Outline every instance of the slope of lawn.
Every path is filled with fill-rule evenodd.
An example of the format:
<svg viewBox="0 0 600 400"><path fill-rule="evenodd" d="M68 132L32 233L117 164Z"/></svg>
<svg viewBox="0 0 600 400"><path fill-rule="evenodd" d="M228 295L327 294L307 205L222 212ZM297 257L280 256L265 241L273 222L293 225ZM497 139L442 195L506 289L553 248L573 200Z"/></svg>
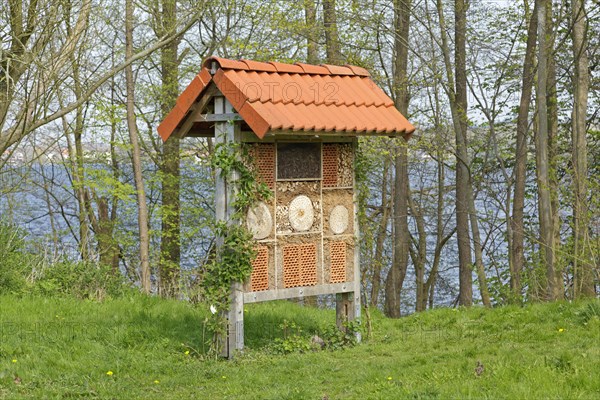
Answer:
<svg viewBox="0 0 600 400"><path fill-rule="evenodd" d="M600 302L536 304L525 307L506 307L494 309L440 309L396 320L387 319L378 314L373 316L374 337L353 348L274 355L275 339L286 333L292 349L315 332L324 332L334 323L335 315L332 310L307 309L290 302L269 303L246 306L246 342L250 348L233 362L208 359L204 354L211 336L201 327L206 312L187 303L140 296L96 302L59 298L13 298L0 296L0 399L32 398L173 399L310 399L485 398L494 399L549 398L600 398ZM484 366L478 376L476 368L478 361Z"/></svg>

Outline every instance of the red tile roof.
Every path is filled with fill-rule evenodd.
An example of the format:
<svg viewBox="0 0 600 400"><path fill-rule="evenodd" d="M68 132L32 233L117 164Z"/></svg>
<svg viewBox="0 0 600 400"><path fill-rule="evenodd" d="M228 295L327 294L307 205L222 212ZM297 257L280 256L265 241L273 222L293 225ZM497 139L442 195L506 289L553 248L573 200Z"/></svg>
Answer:
<svg viewBox="0 0 600 400"><path fill-rule="evenodd" d="M354 135L368 134L401 135L408 138L415 129L395 107L393 101L370 79L368 71L358 66L313 65L300 63L286 64L275 62L266 63L249 60L232 60L212 56L203 63L203 68L178 98L175 106L159 126L158 130L163 140L167 139L184 120L190 108L203 94L211 80L260 139L269 131L330 133ZM210 71L216 62L216 71Z"/></svg>

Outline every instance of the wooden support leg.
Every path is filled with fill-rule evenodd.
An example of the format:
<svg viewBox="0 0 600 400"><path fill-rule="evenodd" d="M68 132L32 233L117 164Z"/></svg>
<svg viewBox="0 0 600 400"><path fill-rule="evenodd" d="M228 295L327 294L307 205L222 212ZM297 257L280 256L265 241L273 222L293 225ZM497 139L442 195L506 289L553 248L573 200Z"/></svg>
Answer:
<svg viewBox="0 0 600 400"><path fill-rule="evenodd" d="M344 323L348 321L352 321L354 318L353 293L337 293L336 296L336 324L339 330L345 331Z"/></svg>
<svg viewBox="0 0 600 400"><path fill-rule="evenodd" d="M232 284L231 305L228 317L228 334L227 343L228 351L227 358L232 359L236 352L242 351L244 347L244 330L243 307L244 307L242 285L239 283Z"/></svg>
<svg viewBox="0 0 600 400"><path fill-rule="evenodd" d="M336 294L336 326L342 331L346 331L344 324L345 322L350 321L360 318L360 300L359 295L353 292L348 293L340 293ZM357 331L356 336L357 342L361 341L361 333Z"/></svg>
<svg viewBox="0 0 600 400"><path fill-rule="evenodd" d="M221 355L229 359L233 358L236 352L244 349L243 296L242 283L233 283L231 287L231 293L229 311L226 316L227 320L227 330L226 337L219 337L221 348ZM230 225L235 225L241 223L235 217L236 211L234 203L237 192L237 182L239 178L239 172L233 171L232 176L228 177L222 176L221 171L216 170L216 219L225 221ZM215 123L215 143L241 143L240 123L231 123L227 121ZM215 114L230 114L234 111L232 106L224 97L216 96L215 101ZM221 247L223 243L223 238L217 238L217 247Z"/></svg>

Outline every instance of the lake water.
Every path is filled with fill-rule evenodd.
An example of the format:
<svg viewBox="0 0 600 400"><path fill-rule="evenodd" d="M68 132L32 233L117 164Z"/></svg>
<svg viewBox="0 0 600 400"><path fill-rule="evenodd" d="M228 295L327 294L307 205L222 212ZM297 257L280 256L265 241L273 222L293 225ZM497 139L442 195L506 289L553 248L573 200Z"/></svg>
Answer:
<svg viewBox="0 0 600 400"><path fill-rule="evenodd" d="M11 221L24 229L35 246L50 258L64 255L75 260L79 257L77 205L70 176L61 164L38 164L31 167L11 167L0 173L0 218ZM192 164L183 167L182 186L182 269L190 270L202 263L213 241L213 236L207 222L214 214L213 205L213 186L207 166ZM124 263L137 264L137 212L130 171L123 170L117 186L108 172L100 166L91 168L87 171L97 196L111 196L116 193L122 198L118 203L117 236L124 256ZM504 217L502 210L485 193L481 193L477 205L481 218L482 241L485 245L486 250L484 255L489 274L493 276L496 269L505 266L506 243L502 232L498 232L496 227ZM411 169L411 188L416 202L423 205L427 232L428 258L432 262L435 243L435 191L436 170L434 162L425 162ZM436 293L438 305L450 305L456 297L458 289L456 241L453 237L443 250ZM149 168L144 171L149 210L151 214L151 256L155 265L159 246L160 220L160 187L156 172ZM454 206L451 171L447 172L448 191L445 197L445 210L446 232L454 225ZM414 274L410 266L403 294L405 310L412 310L414 299ZM391 259L391 242L388 236L383 262L388 266ZM371 204L380 204L377 190L373 190ZM410 230L416 233L416 226L411 218ZM377 171L371 171L373 180L378 180Z"/></svg>

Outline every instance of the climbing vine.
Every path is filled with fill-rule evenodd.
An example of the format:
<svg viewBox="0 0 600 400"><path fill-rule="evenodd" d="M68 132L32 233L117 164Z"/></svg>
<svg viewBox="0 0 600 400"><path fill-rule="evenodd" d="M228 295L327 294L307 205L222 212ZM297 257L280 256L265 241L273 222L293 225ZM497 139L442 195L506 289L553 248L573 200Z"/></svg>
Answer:
<svg viewBox="0 0 600 400"><path fill-rule="evenodd" d="M249 278L252 270L252 262L256 255L255 245L252 234L245 225L240 223L248 208L260 200L270 200L272 193L267 185L259 181L251 160L246 149L238 143L218 143L210 161L214 171L219 171L222 177L228 185L234 185L237 189L231 202L234 212L228 216L228 220L215 220L213 230L215 235L223 240L222 245L218 247L216 256L205 268L202 284L203 294L211 309L211 316L205 321L214 333L211 353L220 354L219 336L224 335L227 327L225 315L230 305L231 285L236 282L242 283Z"/></svg>

